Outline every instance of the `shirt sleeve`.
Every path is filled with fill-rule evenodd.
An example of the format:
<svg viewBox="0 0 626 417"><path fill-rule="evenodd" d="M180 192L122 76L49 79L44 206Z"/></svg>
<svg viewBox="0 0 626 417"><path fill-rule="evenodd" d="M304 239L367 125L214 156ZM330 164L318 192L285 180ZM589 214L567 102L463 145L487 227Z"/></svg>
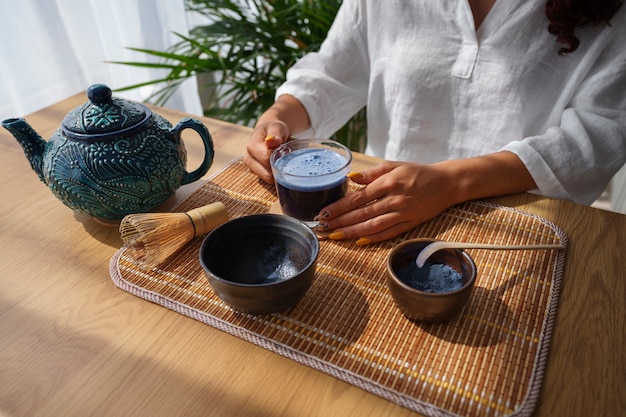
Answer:
<svg viewBox="0 0 626 417"><path fill-rule="evenodd" d="M557 110L560 114L555 125L546 129L545 133L510 143L503 148L516 154L523 161L536 183L540 193L548 196L570 200L583 204L590 204L598 198L613 176L626 163L626 51L616 38L612 44L605 45L601 53L596 55L586 74L580 76L581 81L575 83L577 87L564 91L565 103L562 110ZM576 75L566 74L574 80Z"/></svg>
<svg viewBox="0 0 626 417"><path fill-rule="evenodd" d="M289 94L297 98L307 110L312 127L308 131L299 133L296 137L314 137L327 138L337 131L358 111L366 104L369 73L368 55L364 41L366 33L364 10L359 1L345 0L341 5L325 40L321 46L319 52L309 53L288 70L286 82L277 89L275 97L285 94Z"/></svg>

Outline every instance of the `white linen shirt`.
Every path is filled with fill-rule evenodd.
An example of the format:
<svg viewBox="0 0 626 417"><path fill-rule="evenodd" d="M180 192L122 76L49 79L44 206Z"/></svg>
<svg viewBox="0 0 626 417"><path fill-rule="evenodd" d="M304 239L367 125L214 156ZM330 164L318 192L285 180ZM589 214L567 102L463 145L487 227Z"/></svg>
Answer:
<svg viewBox="0 0 626 417"><path fill-rule="evenodd" d="M308 112L312 128L295 137L329 137L363 106L367 105L368 131L366 153L380 158L426 163L482 155L502 150L514 151L525 164L542 194L590 205L599 195L626 160L626 6L621 7L609 26L575 31L581 42L577 51L561 56L557 51L564 46L547 32L548 21L544 14L545 0L498 0L477 31L468 1L398 0L344 0L325 41L318 52L308 54L288 71L287 81L277 90L276 96L291 94L300 100Z"/></svg>

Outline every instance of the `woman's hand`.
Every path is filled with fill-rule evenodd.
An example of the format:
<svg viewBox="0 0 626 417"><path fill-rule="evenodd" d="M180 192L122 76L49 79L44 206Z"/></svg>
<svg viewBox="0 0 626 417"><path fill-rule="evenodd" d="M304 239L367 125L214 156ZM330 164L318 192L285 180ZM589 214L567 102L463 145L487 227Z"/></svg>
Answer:
<svg viewBox="0 0 626 417"><path fill-rule="evenodd" d="M345 197L323 209L318 217L320 221L318 229L334 232L328 236L332 239L343 239L358 238L357 245L363 245L386 240L407 231L436 216L456 202L452 197L454 185L445 170L440 169L437 165L425 165L403 162L385 162L359 173L349 173L350 180L365 186L356 192L348 193Z"/></svg>
<svg viewBox="0 0 626 417"><path fill-rule="evenodd" d="M390 239L419 225L424 222L433 218L454 204L479 198L497 196L522 192L535 189L536 185L525 166L515 154L504 151L478 157L445 161L429 165L404 162L385 162L359 173L352 173L348 176L357 183L365 186L359 190L348 194L338 201L323 208L317 218L320 222L317 228L322 231L331 231L329 239L344 239L357 238L357 245L364 245Z"/></svg>
<svg viewBox="0 0 626 417"><path fill-rule="evenodd" d="M274 149L288 140L291 135L304 131L310 127L310 123L307 111L295 97L288 95L281 95L273 105L261 115L247 145L243 158L243 163L254 173L267 183L273 183L274 181L269 161L270 156Z"/></svg>
<svg viewBox="0 0 626 417"><path fill-rule="evenodd" d="M276 120L258 124L254 130L246 147L243 158L243 163L254 173L265 182L270 183L274 182L269 160L270 156L275 148L287 141L289 134L289 130L286 123Z"/></svg>

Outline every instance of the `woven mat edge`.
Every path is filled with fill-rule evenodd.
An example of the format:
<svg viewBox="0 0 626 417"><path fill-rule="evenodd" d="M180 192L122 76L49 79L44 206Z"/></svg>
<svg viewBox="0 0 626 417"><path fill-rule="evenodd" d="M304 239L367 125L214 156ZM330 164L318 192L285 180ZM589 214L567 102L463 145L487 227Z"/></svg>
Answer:
<svg viewBox="0 0 626 417"><path fill-rule="evenodd" d="M550 301L546 307L548 309L542 329L539 346L533 366L532 374L530 380L528 393L520 408L508 416L515 417L530 417L533 413L540 394L546 365L548 358L550 345L554 328L560 295L562 279L565 267L566 256L569 239L565 232L556 224L538 215L515 208L488 202L476 200L471 202L473 203L506 211L512 211L537 220L548 227L552 229L559 238L562 245L567 249L559 251L554 267L553 276L553 284L551 288Z"/></svg>

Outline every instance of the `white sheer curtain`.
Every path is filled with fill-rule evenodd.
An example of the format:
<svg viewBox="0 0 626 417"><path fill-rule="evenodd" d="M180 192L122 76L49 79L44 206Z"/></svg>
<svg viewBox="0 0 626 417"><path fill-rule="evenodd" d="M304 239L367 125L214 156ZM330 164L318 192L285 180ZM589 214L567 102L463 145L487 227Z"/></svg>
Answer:
<svg viewBox="0 0 626 417"><path fill-rule="evenodd" d="M132 47L161 50L178 41L173 32L188 34L189 24L183 0L0 0L0 119L25 115L69 96L85 90L91 84L104 83L110 86L113 90L139 82L155 79L164 75L162 71L112 64L106 61L144 61L151 59L146 55L126 49ZM191 79L184 84L165 106L198 115L203 114L195 79ZM147 87L126 92L113 92L117 96L139 101L144 101L155 87Z"/></svg>

